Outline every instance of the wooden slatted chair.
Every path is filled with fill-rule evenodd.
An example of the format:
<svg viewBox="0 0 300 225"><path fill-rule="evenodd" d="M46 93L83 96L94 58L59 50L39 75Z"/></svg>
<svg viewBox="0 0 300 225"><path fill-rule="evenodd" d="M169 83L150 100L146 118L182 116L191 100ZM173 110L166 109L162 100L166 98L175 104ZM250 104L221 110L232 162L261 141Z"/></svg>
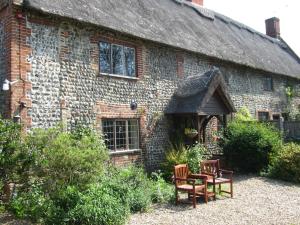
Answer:
<svg viewBox="0 0 300 225"><path fill-rule="evenodd" d="M197 175L197 179L201 179L203 184L196 184L196 179L190 178L189 175L189 170L187 164L181 164L174 167L174 178L175 186L176 202L176 206L179 202L179 198L178 193L179 191L183 192L187 192L189 198L192 198L193 207L195 208L196 206L196 197L199 196L204 196L204 197L206 204L208 200L207 189L207 185L206 181L207 177L206 175Z"/></svg>
<svg viewBox="0 0 300 225"><path fill-rule="evenodd" d="M215 160L206 160L201 162L200 165L201 170L201 174L208 175L208 178L207 183L213 185L213 191L216 195L216 185L219 185L219 193L223 192L231 195L231 199L233 196L233 171L231 171L220 169L220 166L219 159ZM230 191L226 191L221 189L221 185L229 182L230 186Z"/></svg>

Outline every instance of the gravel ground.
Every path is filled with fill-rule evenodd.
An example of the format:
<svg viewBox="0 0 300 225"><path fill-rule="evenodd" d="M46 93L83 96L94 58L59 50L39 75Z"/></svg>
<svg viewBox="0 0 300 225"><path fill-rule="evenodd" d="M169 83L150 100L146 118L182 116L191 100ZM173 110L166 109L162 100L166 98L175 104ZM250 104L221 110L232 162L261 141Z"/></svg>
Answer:
<svg viewBox="0 0 300 225"><path fill-rule="evenodd" d="M300 225L300 186L284 182L253 176L239 176L234 179L233 189L234 187L234 198L228 198L223 196L219 196L216 201L210 200L207 205L201 199L194 210L191 204L181 204L177 206L171 205L156 205L150 212L141 214L132 215L128 225L180 225L184 224L189 225L228 225L226 224L235 225L265 225L282 225Z"/></svg>
<svg viewBox="0 0 300 225"><path fill-rule="evenodd" d="M206 225L275 225L300 225L300 186L295 185L288 183L255 176L239 176L234 179L234 199L222 196L218 196L216 201L210 200L207 205L201 200L197 205L197 209L193 209L191 204L180 204L179 206L171 205L156 205L150 212L146 213L132 215L127 225ZM29 222L16 220L9 214L0 214L0 225L30 225ZM186 194L181 197L186 198Z"/></svg>

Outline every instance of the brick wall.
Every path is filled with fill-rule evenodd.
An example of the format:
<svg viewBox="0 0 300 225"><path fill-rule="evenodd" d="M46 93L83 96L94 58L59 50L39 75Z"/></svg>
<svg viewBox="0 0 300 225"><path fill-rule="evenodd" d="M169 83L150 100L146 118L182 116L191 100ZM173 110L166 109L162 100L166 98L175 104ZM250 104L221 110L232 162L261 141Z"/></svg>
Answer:
<svg viewBox="0 0 300 225"><path fill-rule="evenodd" d="M27 20L21 19L14 19L14 43L21 44L21 60L14 59L14 65L20 65L12 68L12 75L13 79L22 78L27 82L20 82L21 86L16 86L14 90L12 112L17 112L18 100L24 98L30 107L22 110L22 120L26 122L26 127L52 127L62 120L69 130L80 122L97 128L101 132L101 118L116 116L122 117L139 116L142 121L142 152L118 155L113 155L113 161L117 164L123 164L129 162L137 162L143 160L148 169L158 168L164 156L164 151L168 144L169 123L163 113L165 108L169 103L175 89L184 77L202 73L216 66L220 68L228 84L229 91L237 108L247 105L254 116L257 110L271 110L275 112L282 112L286 99L284 92L287 79L267 73L214 60L200 55L194 54L136 39L103 29L58 18L48 18L35 14L27 14ZM138 61L138 78L134 79L106 76L99 73L99 41L102 37L114 42L135 45ZM270 92L263 91L263 80L264 76L272 76L274 81L274 91ZM132 100L137 101L139 113L130 111L130 104ZM290 80L293 84L297 85L298 81ZM17 50L19 46L15 45L12 49ZM17 39L19 34L21 37L21 41ZM295 102L300 101L296 97Z"/></svg>

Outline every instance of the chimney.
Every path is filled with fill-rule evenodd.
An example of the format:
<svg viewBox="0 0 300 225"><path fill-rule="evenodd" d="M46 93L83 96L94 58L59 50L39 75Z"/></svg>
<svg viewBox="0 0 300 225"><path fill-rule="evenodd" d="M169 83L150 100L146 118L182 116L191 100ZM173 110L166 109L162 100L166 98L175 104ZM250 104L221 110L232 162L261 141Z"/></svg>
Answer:
<svg viewBox="0 0 300 225"><path fill-rule="evenodd" d="M199 5L203 6L203 0L186 0L193 3Z"/></svg>
<svg viewBox="0 0 300 225"><path fill-rule="evenodd" d="M279 38L280 36L280 22L279 18L274 17L269 19L268 18L265 22L266 26L266 34L271 37L275 38Z"/></svg>

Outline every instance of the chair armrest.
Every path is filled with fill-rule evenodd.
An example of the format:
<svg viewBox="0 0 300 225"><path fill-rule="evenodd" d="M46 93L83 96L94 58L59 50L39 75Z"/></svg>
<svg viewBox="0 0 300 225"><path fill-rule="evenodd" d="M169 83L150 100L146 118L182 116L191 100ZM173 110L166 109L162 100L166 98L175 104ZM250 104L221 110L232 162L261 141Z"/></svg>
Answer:
<svg viewBox="0 0 300 225"><path fill-rule="evenodd" d="M227 175L229 178L230 179L232 180L233 176L233 171L226 170L220 169L219 172L220 170L220 174Z"/></svg>
<svg viewBox="0 0 300 225"><path fill-rule="evenodd" d="M208 175L202 174L190 174L189 177L193 179L201 179L206 181L208 179Z"/></svg>
<svg viewBox="0 0 300 225"><path fill-rule="evenodd" d="M220 169L221 172L225 174L233 174L233 171L226 170L222 169Z"/></svg>
<svg viewBox="0 0 300 225"><path fill-rule="evenodd" d="M201 174L208 175L209 176L216 177L216 174L207 172L201 172Z"/></svg>
<svg viewBox="0 0 300 225"><path fill-rule="evenodd" d="M180 178L175 178L175 181L180 181L193 182L191 183L195 184L195 179L187 178L188 179Z"/></svg>

